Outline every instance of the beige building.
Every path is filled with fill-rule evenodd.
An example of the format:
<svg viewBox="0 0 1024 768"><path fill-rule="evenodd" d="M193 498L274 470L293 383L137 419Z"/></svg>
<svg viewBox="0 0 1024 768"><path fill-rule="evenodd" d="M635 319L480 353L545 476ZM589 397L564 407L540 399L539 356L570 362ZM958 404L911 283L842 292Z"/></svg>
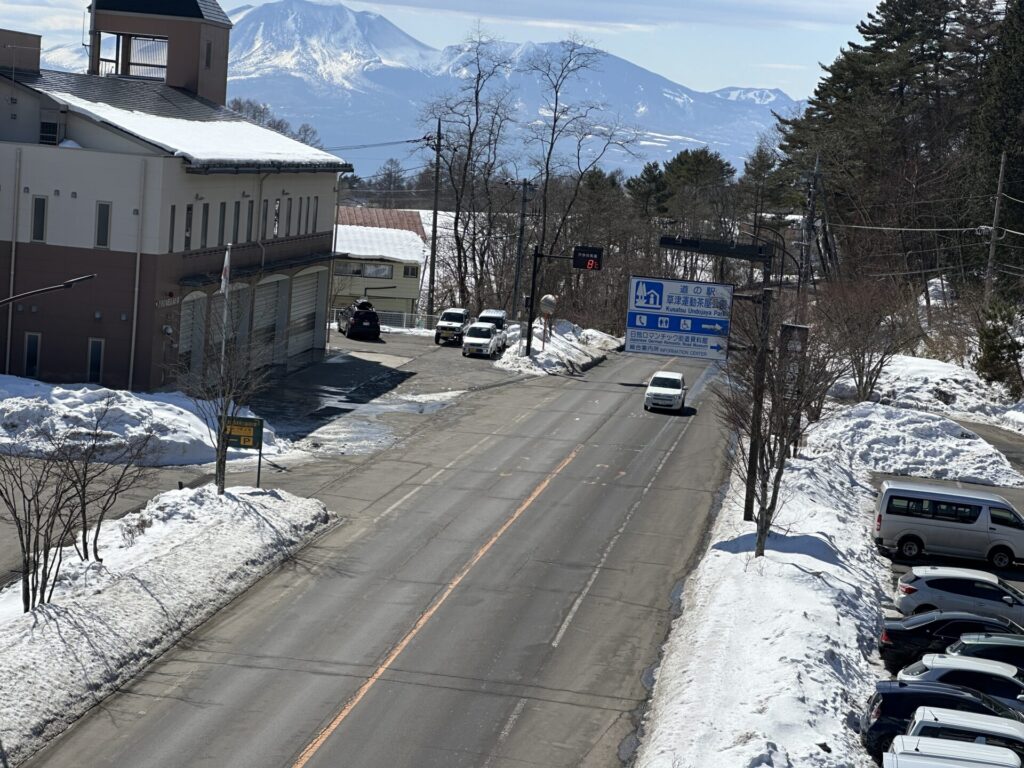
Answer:
<svg viewBox="0 0 1024 768"><path fill-rule="evenodd" d="M370 300L378 311L416 313L420 294L424 259L428 249L421 236L410 230L386 227L339 224L336 228L334 273L332 307L342 309L363 298Z"/></svg>
<svg viewBox="0 0 1024 768"><path fill-rule="evenodd" d="M299 365L323 352L330 286L333 210L337 172L351 169L338 158L252 124L224 107L230 22L214 0L94 0L90 73L74 74L39 69L40 37L0 29L0 249L0 272L8 278L7 295L15 295L91 272L97 277L66 292L38 295L0 309L3 372L58 382L95 382L116 388L155 389L172 385L170 375L177 366L207 366L209 341L219 333L224 297L219 291L225 250L231 242L230 333L249 339L263 361L283 366Z"/></svg>

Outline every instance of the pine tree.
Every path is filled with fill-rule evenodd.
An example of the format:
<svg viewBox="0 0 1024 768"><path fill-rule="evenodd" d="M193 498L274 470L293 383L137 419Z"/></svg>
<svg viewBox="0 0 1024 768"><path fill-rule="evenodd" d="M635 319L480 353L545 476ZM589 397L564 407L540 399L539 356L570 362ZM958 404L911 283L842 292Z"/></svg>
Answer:
<svg viewBox="0 0 1024 768"><path fill-rule="evenodd" d="M1022 371L1022 357L1024 346L1015 333L1016 312L1013 306L1002 302L995 302L985 313L979 332L980 355L975 363L975 368L981 377L991 383L1000 383L1005 385L1014 399L1024 398L1024 371Z"/></svg>

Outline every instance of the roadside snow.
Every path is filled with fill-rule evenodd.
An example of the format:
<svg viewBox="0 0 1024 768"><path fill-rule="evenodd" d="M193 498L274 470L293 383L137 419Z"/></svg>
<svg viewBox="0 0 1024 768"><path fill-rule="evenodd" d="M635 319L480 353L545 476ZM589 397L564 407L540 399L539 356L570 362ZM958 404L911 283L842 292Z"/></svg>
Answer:
<svg viewBox="0 0 1024 768"><path fill-rule="evenodd" d="M873 766L851 726L883 672L876 658L876 637L890 564L876 553L868 531L873 499L871 472L909 473L928 478L953 478L991 484L1024 485L1024 478L1010 468L1004 456L981 439L941 416L864 402L836 409L810 431L806 448L789 464L783 479L783 504L764 558L753 559L753 525L742 521L743 485L733 482L711 533L711 546L685 587L680 615L666 644L636 763L639 768L735 768L739 766Z"/></svg>
<svg viewBox="0 0 1024 768"><path fill-rule="evenodd" d="M141 669L270 570L332 519L320 501L303 499L281 491L234 487L218 498L212 485L197 489L167 492L153 499L143 511L126 516L120 523L107 522L100 536L103 563L84 564L69 550L52 602L27 615L21 613L20 583L0 592L0 740L9 762L18 764L98 702L132 679ZM127 545L121 530L147 525L131 547Z"/></svg>
<svg viewBox="0 0 1024 768"><path fill-rule="evenodd" d="M547 342L543 339L544 328L542 319L534 322L532 352L529 358L524 357L526 340L521 337L521 325L510 325L507 333L508 349L495 365L503 369L524 374L539 375L578 372L581 368L603 359L608 351L621 347L621 341L599 331L591 329L585 330L565 320L557 320L553 323Z"/></svg>

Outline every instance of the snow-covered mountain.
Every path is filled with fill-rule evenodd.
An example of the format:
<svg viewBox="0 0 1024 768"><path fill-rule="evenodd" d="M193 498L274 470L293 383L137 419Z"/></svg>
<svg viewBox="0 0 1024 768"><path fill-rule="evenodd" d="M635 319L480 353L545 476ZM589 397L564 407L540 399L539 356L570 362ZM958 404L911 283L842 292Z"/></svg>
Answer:
<svg viewBox="0 0 1024 768"><path fill-rule="evenodd" d="M231 37L228 97L251 98L270 105L275 113L296 125L307 121L316 128L326 146L344 146L408 138L431 132L421 121L424 105L435 97L457 89L463 46L451 46L439 51L420 42L378 14L352 11L344 5L295 0L281 0L257 6L242 6L228 12L235 24ZM711 93L693 90L608 53L593 72L570 88L568 97L608 104L609 118L638 130L633 156L621 152L607 159L605 167L619 167L632 176L649 160L667 160L683 149L709 145L742 170L743 159L754 148L758 136L774 125L773 111L788 115L803 106L779 90L728 87ZM516 89L520 122L527 122L538 114L543 99L538 85L532 77L516 71L508 81ZM84 52L79 45L44 50L44 66L65 69L84 69ZM559 47L557 43L506 44L506 53L517 64ZM377 169L356 167L356 172L366 176Z"/></svg>

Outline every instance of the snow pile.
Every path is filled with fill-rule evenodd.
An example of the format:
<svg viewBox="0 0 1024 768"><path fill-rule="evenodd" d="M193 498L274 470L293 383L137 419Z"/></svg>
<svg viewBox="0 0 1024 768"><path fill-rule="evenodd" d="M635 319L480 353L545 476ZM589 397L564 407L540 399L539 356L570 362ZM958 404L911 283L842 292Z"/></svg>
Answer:
<svg viewBox="0 0 1024 768"><path fill-rule="evenodd" d="M874 498L870 473L912 471L919 476L1022 485L1024 478L1010 469L1003 455L957 425L938 416L866 403L838 409L810 431L807 447L787 467L782 486L783 503L764 558L752 558L755 536L751 524L742 522L743 486L733 482L712 532L710 548L685 587L682 616L675 621L664 654L636 765L640 768L734 768L738 766L872 766L852 726L882 673L875 654L881 602L888 591L888 563L876 553L868 530Z"/></svg>
<svg viewBox="0 0 1024 768"><path fill-rule="evenodd" d="M521 335L521 325L510 325L507 332L508 351L494 364L506 370L524 374L539 375L577 372L605 358L608 351L621 347L621 341L598 331L590 329L585 330L565 320L557 320L553 322L547 342L543 341L544 326L542 320L536 320L533 329L532 353L529 358L524 357L526 341Z"/></svg>
<svg viewBox="0 0 1024 768"><path fill-rule="evenodd" d="M0 592L0 727L0 741L10 762L18 763L131 678L147 664L274 567L331 519L322 502L300 498L280 491L235 487L218 498L212 485L194 490L171 491L153 499L143 511L126 516L120 524L107 523L100 536L103 564L78 562L73 552L66 553L64 569L52 602L27 615L20 614L20 584ZM127 546L122 530L140 530L133 546Z"/></svg>
<svg viewBox="0 0 1024 768"><path fill-rule="evenodd" d="M46 444L39 431L73 428L92 429L103 409L110 405L102 426L125 437L152 431L154 443L151 464L160 466L198 464L215 461L215 453L210 431L203 419L194 412L195 406L187 396L179 392L144 394L108 389L93 385L51 385L29 379L0 375L0 449L15 447L26 452L45 449ZM264 423L264 455L281 453L289 447L288 441L278 438L270 425ZM245 458L254 456L253 452L230 449L228 458ZM242 408L238 415L248 417L255 415L247 408Z"/></svg>
<svg viewBox="0 0 1024 768"><path fill-rule="evenodd" d="M1024 433L1024 401L1013 404L1002 385L988 384L972 370L955 364L925 358L900 355L895 357L883 371L872 397L880 402L898 407L926 411L957 419L989 424ZM852 396L854 391L850 379L836 385L833 392L839 396Z"/></svg>
<svg viewBox="0 0 1024 768"><path fill-rule="evenodd" d="M953 288L948 281L941 277L928 279L927 288L927 299L923 291L918 298L918 302L919 306L924 307L928 302L933 307L950 307L955 305L957 297Z"/></svg>

